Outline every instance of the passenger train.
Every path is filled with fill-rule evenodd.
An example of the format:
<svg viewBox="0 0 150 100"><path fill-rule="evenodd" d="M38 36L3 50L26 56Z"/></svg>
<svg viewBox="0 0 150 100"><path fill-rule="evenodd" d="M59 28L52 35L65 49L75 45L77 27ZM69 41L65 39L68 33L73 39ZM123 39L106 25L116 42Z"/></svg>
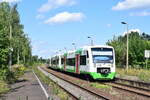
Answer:
<svg viewBox="0 0 150 100"><path fill-rule="evenodd" d="M52 67L54 69L59 69L63 71L79 74L83 74L88 75L94 79L103 80L113 80L115 76L116 72L115 71L115 55L114 48L110 46L102 45L96 45L94 46L85 46L79 49L71 51L69 51L65 53L60 53L51 57L50 60L50 67Z"/></svg>

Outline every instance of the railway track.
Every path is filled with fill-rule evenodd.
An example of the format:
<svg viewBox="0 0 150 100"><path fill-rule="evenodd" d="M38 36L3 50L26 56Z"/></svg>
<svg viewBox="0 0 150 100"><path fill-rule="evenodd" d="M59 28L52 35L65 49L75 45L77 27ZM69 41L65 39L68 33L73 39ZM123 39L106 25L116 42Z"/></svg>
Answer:
<svg viewBox="0 0 150 100"><path fill-rule="evenodd" d="M69 76L67 75L65 75L61 73L57 74L59 73L55 71L49 69L43 68L38 67L38 69L42 71L46 76L48 76L59 85L64 89L74 96L76 99L89 100L120 100L120 99L116 97L104 92L97 89L91 87L83 86L83 84L87 84L87 82L81 84L81 80L79 84L77 81L76 79L76 81ZM68 90L67 87L72 88L72 91ZM66 83L64 85L63 81L64 82ZM67 86L65 85L68 84ZM69 86L74 86L72 87ZM62 80L63 82L61 82ZM54 79L56 80L53 80Z"/></svg>
<svg viewBox="0 0 150 100"><path fill-rule="evenodd" d="M114 98L114 96L113 96L108 93L104 93L104 91L96 91L99 89L95 90L97 89L90 89L92 88L82 86L82 84L86 84L92 83L86 80L85 79L83 83L82 82L83 80L79 78L81 77L74 77L75 79L73 80L79 80L80 82L81 83L77 83L67 78L68 77L72 77L73 79L73 76L68 76L68 75L61 72L59 72L61 74L57 76L57 74L54 74L58 71L50 70L52 71L48 70L50 69L44 68L44 70L49 72L53 75L55 75L55 76L60 78L61 79L70 83L71 81L71 84L75 85L76 87L83 88L81 89L89 92L87 93L89 93L96 96L97 97L102 99L111 100L123 100L119 98L121 97L119 96L116 97L118 98ZM139 87L127 84L123 84L123 81L121 84L119 81L116 81L112 82L102 82L106 85L112 86L114 88L120 89L118 90L121 91L123 90L124 92L128 92L134 95L141 96L143 97L141 98L149 98L150 96L150 90L146 88L147 89ZM141 99L144 100L150 100L148 99ZM65 77L59 77L62 76L65 75ZM98 82L99 84L99 81L96 81L96 83ZM92 99L88 99L86 100L90 100ZM79 100L79 97L75 97L78 98ZM102 83L101 81L100 83ZM94 100L96 100L95 98Z"/></svg>
<svg viewBox="0 0 150 100"><path fill-rule="evenodd" d="M114 82L104 83L105 85L109 85L115 88L116 88L127 91L133 93L144 96L149 97L150 97L150 89L146 88L143 88L132 85L126 84L119 82L115 82L117 81ZM146 85L147 87L148 83L145 84L144 82L140 82L136 83L137 82L132 80L132 84L134 81L134 84L138 84L139 83L143 85L141 86L145 86ZM129 82L131 81L130 79ZM127 79L126 81L128 81Z"/></svg>
<svg viewBox="0 0 150 100"><path fill-rule="evenodd" d="M131 85L137 87L142 87L142 88L150 90L150 83L146 82L138 81L126 79L120 78L115 78L115 81L119 83L123 83L126 82Z"/></svg>

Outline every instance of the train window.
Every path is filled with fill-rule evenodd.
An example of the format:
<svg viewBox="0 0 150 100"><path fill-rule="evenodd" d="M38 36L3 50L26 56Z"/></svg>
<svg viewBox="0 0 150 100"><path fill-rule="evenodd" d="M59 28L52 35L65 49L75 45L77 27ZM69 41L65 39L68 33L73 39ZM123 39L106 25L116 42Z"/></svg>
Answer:
<svg viewBox="0 0 150 100"><path fill-rule="evenodd" d="M80 65L86 65L86 56L84 55L85 56L80 56Z"/></svg>
<svg viewBox="0 0 150 100"><path fill-rule="evenodd" d="M59 63L59 59L57 59L56 62L57 65Z"/></svg>
<svg viewBox="0 0 150 100"><path fill-rule="evenodd" d="M88 50L87 52L86 50L87 56L88 59L89 57Z"/></svg>
<svg viewBox="0 0 150 100"><path fill-rule="evenodd" d="M61 58L61 64L64 64L64 58Z"/></svg>
<svg viewBox="0 0 150 100"><path fill-rule="evenodd" d="M69 59L66 60L66 65L69 65Z"/></svg>
<svg viewBox="0 0 150 100"><path fill-rule="evenodd" d="M56 61L54 60L53 59L52 64L56 64Z"/></svg>
<svg viewBox="0 0 150 100"><path fill-rule="evenodd" d="M113 51L113 49L111 48L91 48L92 51Z"/></svg>
<svg viewBox="0 0 150 100"><path fill-rule="evenodd" d="M75 58L73 58L72 61L72 66L75 66Z"/></svg>
<svg viewBox="0 0 150 100"><path fill-rule="evenodd" d="M55 59L52 59L52 64L55 64Z"/></svg>
<svg viewBox="0 0 150 100"><path fill-rule="evenodd" d="M54 62L55 66L57 64L57 60L55 58Z"/></svg>
<svg viewBox="0 0 150 100"><path fill-rule="evenodd" d="M71 66L75 66L75 58L71 58L67 59L67 65Z"/></svg>
<svg viewBox="0 0 150 100"><path fill-rule="evenodd" d="M53 64L53 60L51 60L51 64Z"/></svg>

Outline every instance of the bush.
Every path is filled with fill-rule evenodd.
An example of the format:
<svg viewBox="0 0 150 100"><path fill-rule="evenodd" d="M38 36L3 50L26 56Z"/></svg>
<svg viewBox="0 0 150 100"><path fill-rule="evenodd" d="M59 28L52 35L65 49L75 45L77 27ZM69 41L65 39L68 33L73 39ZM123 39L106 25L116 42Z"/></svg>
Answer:
<svg viewBox="0 0 150 100"><path fill-rule="evenodd" d="M26 69L27 68L22 65L15 65L13 66L12 67L11 72L10 69L8 67L4 67L0 68L0 94L5 93L9 91L9 85L7 84L12 83L14 83L19 77L23 75Z"/></svg>
<svg viewBox="0 0 150 100"><path fill-rule="evenodd" d="M8 92L9 90L8 84L3 81L0 80L0 94Z"/></svg>
<svg viewBox="0 0 150 100"><path fill-rule="evenodd" d="M4 67L0 68L0 94L1 94L5 93L9 91L9 87L8 83L12 83L15 82L15 78L13 72L10 71L8 67Z"/></svg>
<svg viewBox="0 0 150 100"><path fill-rule="evenodd" d="M14 73L10 71L8 67L4 67L0 69L0 80L4 81L8 83L13 83L15 81L15 77Z"/></svg>
<svg viewBox="0 0 150 100"><path fill-rule="evenodd" d="M14 74L16 79L17 79L21 76L24 75L26 68L25 66L21 65L14 65L12 69L12 71Z"/></svg>

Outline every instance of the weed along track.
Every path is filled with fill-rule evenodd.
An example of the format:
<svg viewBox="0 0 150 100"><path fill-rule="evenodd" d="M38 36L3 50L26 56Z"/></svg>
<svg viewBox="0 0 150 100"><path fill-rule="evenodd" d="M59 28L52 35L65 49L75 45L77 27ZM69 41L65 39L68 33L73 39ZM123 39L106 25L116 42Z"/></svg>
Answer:
<svg viewBox="0 0 150 100"><path fill-rule="evenodd" d="M127 91L128 92L134 93L138 95L141 95L146 97L150 97L150 90L148 90L141 88L136 87L129 85L127 85L119 83L112 82L110 83L105 83L103 84L109 85L115 88L116 88Z"/></svg>
<svg viewBox="0 0 150 100"><path fill-rule="evenodd" d="M84 91L88 91L88 93L92 94L93 96L93 94L97 97L101 99L120 100L149 100L149 96L150 97L148 92L150 91L148 90L146 91L145 89L141 88L134 87L134 89L131 85L127 85L122 83L122 84L116 81L106 81L108 82L100 81L89 81L80 77L77 77L73 75L73 76L69 74L65 73L65 74L61 72L44 67L40 67L41 70L45 72L47 72L53 75L58 78L63 79L61 80L66 81L78 87L83 89ZM91 100L90 98L89 98L86 100ZM79 94L81 93L77 91ZM91 99L93 100L97 100L95 99Z"/></svg>
<svg viewBox="0 0 150 100"><path fill-rule="evenodd" d="M61 87L67 91L71 94L77 99L86 100L120 100L120 99L114 96L110 95L110 94L103 91L101 91L97 89L90 86L89 85L90 83L86 81L84 81L80 79L66 75L62 73L54 71L53 70L42 67L43 68L39 67L38 68L39 70L43 72L46 76L48 76Z"/></svg>
<svg viewBox="0 0 150 100"><path fill-rule="evenodd" d="M124 79L118 78L117 78L115 82L105 83L104 84L112 86L112 87L127 91L133 93L147 97L149 97L150 99L150 91L149 87L150 83L141 82L137 81Z"/></svg>
<svg viewBox="0 0 150 100"><path fill-rule="evenodd" d="M39 78L43 83L47 84L47 90L49 94L50 98L49 96L50 100L77 100L77 98L75 97L67 91L61 87L61 86L57 84L58 81L57 80L55 81L51 79L52 78L54 77L52 77L50 78L50 75L44 71L40 69L36 69L38 68L34 69Z"/></svg>
<svg viewBox="0 0 150 100"><path fill-rule="evenodd" d="M128 86L128 84L135 87L141 87L141 89L144 89L146 91L150 91L150 83L146 82L138 81L126 79L121 78L117 78L114 80L118 83L126 83Z"/></svg>
<svg viewBox="0 0 150 100"><path fill-rule="evenodd" d="M141 99L143 100L149 100L150 96L150 90L149 85L150 83L143 82L131 80L126 79L116 78L116 80L112 82L104 82L103 84L111 86L114 88L118 89L119 90L125 91L129 93L137 95L136 98L141 97L143 98ZM140 99L138 99L138 100L142 100ZM100 81L99 83L101 83Z"/></svg>

